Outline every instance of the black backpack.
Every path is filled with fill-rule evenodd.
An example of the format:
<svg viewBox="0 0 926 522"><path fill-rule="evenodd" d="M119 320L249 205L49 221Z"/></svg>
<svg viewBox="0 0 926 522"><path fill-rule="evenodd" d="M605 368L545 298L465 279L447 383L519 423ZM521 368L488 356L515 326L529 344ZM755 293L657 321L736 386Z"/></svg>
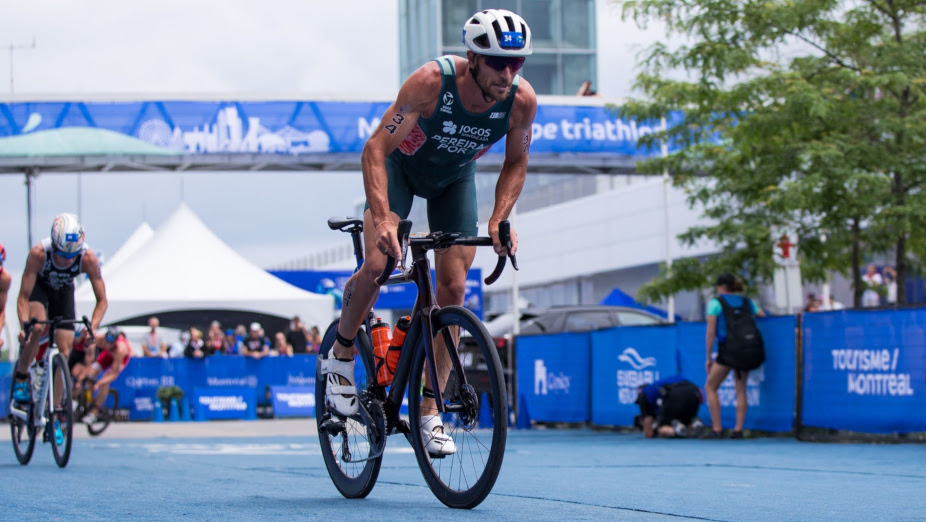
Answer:
<svg viewBox="0 0 926 522"><path fill-rule="evenodd" d="M718 300L721 304L726 323L727 336L724 354L725 363L738 370L752 370L762 365L765 360L764 342L756 323L755 317L752 312L751 301L745 296L740 307L736 308L729 305L722 296L718 296Z"/></svg>

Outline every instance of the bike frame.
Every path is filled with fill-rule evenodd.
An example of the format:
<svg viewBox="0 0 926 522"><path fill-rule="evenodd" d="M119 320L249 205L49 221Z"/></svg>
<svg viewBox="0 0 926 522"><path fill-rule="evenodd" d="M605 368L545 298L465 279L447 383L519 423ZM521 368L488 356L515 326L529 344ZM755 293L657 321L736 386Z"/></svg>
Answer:
<svg viewBox="0 0 926 522"><path fill-rule="evenodd" d="M41 361L45 368L39 392L38 397L33 396L33 410L32 427L43 428L50 419L46 419L45 412L46 403L54 403L54 379L48 377L53 373L52 362L55 356L60 352L57 346L56 333L58 325L65 323L84 323L89 329L89 322L86 317L80 320L64 320L59 316L50 321L30 321L33 329L36 324L49 324L49 344ZM29 423L29 414L14 407L11 400L10 413ZM29 373L34 377L36 367L40 364L40 360L33 360L30 364ZM67 381L62 386L68 386ZM30 394L34 392L31 388Z"/></svg>

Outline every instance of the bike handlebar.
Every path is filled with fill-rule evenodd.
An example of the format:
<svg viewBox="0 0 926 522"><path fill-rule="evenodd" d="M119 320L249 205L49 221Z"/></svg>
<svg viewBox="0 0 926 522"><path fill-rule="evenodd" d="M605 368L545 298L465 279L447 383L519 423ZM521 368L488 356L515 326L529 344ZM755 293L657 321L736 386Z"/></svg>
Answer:
<svg viewBox="0 0 926 522"><path fill-rule="evenodd" d="M92 340L94 337L94 333L92 329L90 321L85 315L80 319L63 319L60 317L56 317L50 320L38 320L33 317L22 325L24 333L25 331L27 336L36 324L41 324L52 325L56 327L63 324L83 324L87 330Z"/></svg>
<svg viewBox="0 0 926 522"><path fill-rule="evenodd" d="M466 237L448 233L435 232L423 237L408 238L412 224L410 220L401 220L397 230L401 248L401 258L403 267L408 245L420 246L426 249L444 248L455 245L478 246L493 246L492 237ZM510 252L512 247L509 221L505 220L499 223L499 242L507 248L507 256L515 270L519 270L515 255ZM387 254L387 262L382 273L377 277L376 282L380 286L386 283L399 262L395 257ZM499 278L506 264L506 256L500 256L493 272L485 278L485 284L491 285Z"/></svg>

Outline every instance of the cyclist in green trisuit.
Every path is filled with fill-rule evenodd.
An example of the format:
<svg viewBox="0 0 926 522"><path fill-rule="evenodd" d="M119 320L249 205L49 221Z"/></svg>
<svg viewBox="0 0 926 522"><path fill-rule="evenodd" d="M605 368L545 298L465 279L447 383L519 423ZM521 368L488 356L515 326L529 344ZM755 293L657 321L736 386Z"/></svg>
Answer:
<svg viewBox="0 0 926 522"><path fill-rule="evenodd" d="M408 216L414 195L427 200L430 231L457 232L465 236L477 236L477 203L475 189L475 160L484 155L494 143L505 137L505 157L495 189L495 205L487 227L499 257L507 254L506 247L498 242L499 222L507 219L523 186L527 169L533 119L537 108L536 96L530 84L517 74L532 51L530 28L520 16L504 9L487 9L468 18L463 28L463 42L468 49L466 57L444 56L423 65L406 80L379 125L365 145L361 159L367 207L364 213L365 262L346 285L337 339L325 367L327 405L342 415L351 416L358 410L352 348L356 334L380 292L375 280L386 266L386 255L400 257L397 223ZM435 253L436 293L439 306L463 305L466 276L475 256L474 246L457 246ZM446 455L456 452L454 442L444 431L433 400L422 402L422 429L429 453ZM438 374L443 383L449 371L438 354ZM517 238L512 227L512 254L517 250Z"/></svg>

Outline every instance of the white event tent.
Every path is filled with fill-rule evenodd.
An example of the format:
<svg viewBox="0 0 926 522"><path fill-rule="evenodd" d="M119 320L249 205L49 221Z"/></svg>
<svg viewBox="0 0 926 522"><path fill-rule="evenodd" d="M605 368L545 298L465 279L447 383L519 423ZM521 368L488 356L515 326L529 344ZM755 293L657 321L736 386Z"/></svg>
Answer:
<svg viewBox="0 0 926 522"><path fill-rule="evenodd" d="M154 229L146 222L142 222L113 255L107 258L103 261L102 272L105 282L107 275L113 273L115 269L127 260L131 259L132 255L154 235Z"/></svg>
<svg viewBox="0 0 926 522"><path fill-rule="evenodd" d="M215 235L185 204L181 204L167 220L142 244L120 260L122 251L129 247L129 241L114 255L117 265L103 271L109 306L103 324L145 324L149 316L188 312L224 311L251 314L280 322L298 315L308 324L327 325L334 314L333 297L309 292L284 282L242 257ZM91 286L85 283L75 291L76 316L91 315L96 302Z"/></svg>

